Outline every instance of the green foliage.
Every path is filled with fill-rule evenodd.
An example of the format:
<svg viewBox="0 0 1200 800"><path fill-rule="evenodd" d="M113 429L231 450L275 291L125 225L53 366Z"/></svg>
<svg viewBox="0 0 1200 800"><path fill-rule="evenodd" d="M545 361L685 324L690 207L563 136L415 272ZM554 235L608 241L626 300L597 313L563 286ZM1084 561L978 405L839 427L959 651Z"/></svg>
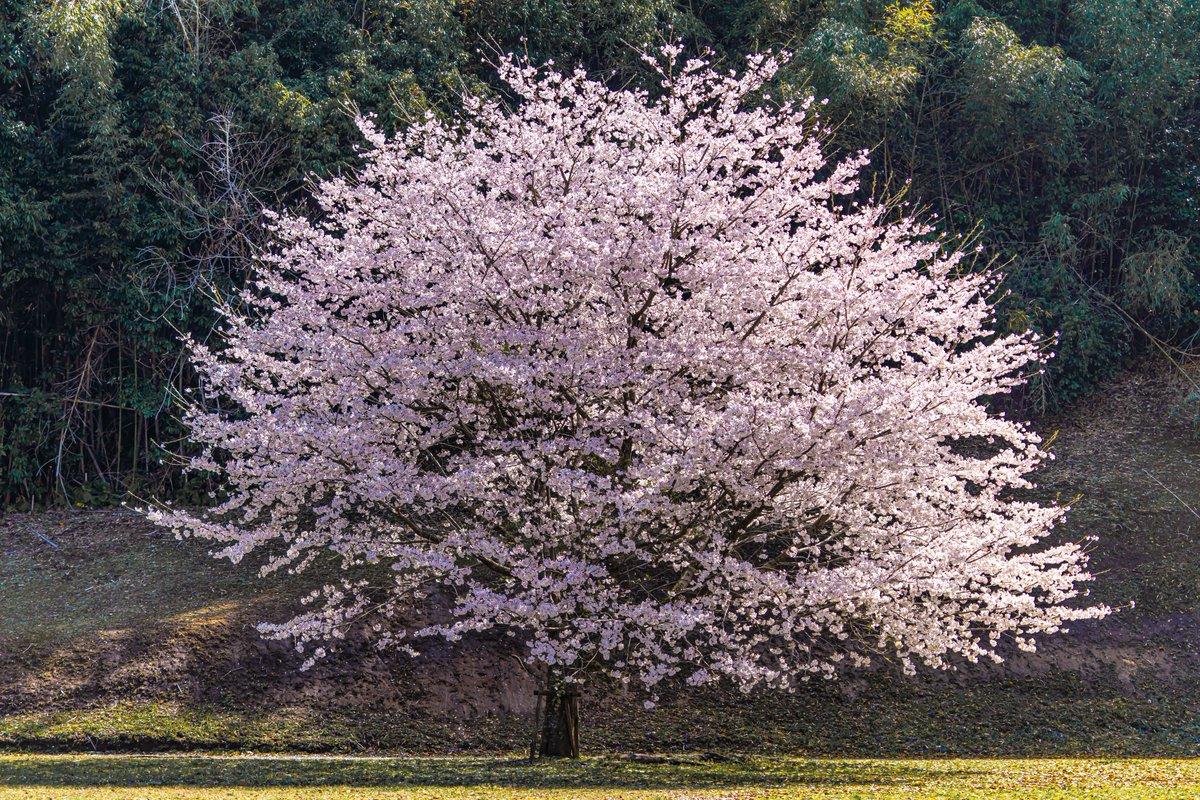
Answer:
<svg viewBox="0 0 1200 800"><path fill-rule="evenodd" d="M1194 279L1189 269L1188 252L1188 240L1176 232L1153 227L1142 238L1133 242L1126 252L1122 270L1123 276L1122 294L1128 307L1135 312L1151 316L1161 323L1178 320L1189 300Z"/></svg>
<svg viewBox="0 0 1200 800"><path fill-rule="evenodd" d="M1186 343L1197 322L1200 212L1200 5L1188 0L1084 0L1066 5L1039 0L702 0L692 3L655 0L0 0L0 393L0 505L52 498L94 498L164 478L157 444L177 437L171 395L192 380L179 358L179 333L211 334L210 293L230 291L262 242L261 207L305 203L307 180L350 170L358 138L350 109L374 113L389 130L426 111L452 113L462 92L494 91L489 60L513 50L652 86L638 52L674 36L732 59L752 50L786 48L795 55L781 82L782 94L826 97L835 148L874 150L872 191L897 192L937 213L948 230L976 234L1009 275L1004 325L1060 332L1051 368L1028 398L1038 407L1054 407L1088 389L1144 344L1146 334Z"/></svg>
<svg viewBox="0 0 1200 800"><path fill-rule="evenodd" d="M899 2L886 5L874 19L859 6L850 14L820 18L801 50L801 58L821 96L830 100L836 113L840 110L859 118L887 115L907 99L921 75L921 69L939 38L933 6L926 0L906 4Z"/></svg>
<svg viewBox="0 0 1200 800"><path fill-rule="evenodd" d="M1001 20L980 17L971 21L960 38L957 88L963 104L963 114L974 123L963 130L964 157L979 162L1013 160L1019 163L1027 158L1030 151L1040 151L1044 158L1056 165L1065 164L1073 156L1080 111L1086 108L1084 85L1088 75L1079 63L1065 56L1061 48L1022 44L1014 32Z"/></svg>
<svg viewBox="0 0 1200 800"><path fill-rule="evenodd" d="M112 84L114 65L109 45L113 26L117 23L125 5L125 0L50 0L27 16L27 35L38 44L50 67L64 74L64 86L71 92L75 103L86 102L89 94L102 91Z"/></svg>

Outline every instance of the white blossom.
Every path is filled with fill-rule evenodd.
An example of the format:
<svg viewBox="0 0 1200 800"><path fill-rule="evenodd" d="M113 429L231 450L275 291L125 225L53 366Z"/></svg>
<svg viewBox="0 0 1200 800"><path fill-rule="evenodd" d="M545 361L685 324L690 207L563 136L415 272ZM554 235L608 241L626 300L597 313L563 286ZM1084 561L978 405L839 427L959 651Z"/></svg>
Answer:
<svg viewBox="0 0 1200 800"><path fill-rule="evenodd" d="M516 106L468 98L464 117L449 122L431 117L389 140L361 121L371 148L356 179L327 180L316 192L319 216L276 216L277 250L257 266L251 287L226 308L223 346L190 346L214 409L197 400L187 418L200 451L192 466L221 476L228 498L202 514L162 506L150 516L179 533L218 541L230 560L265 553L264 571L307 568L314 557L331 554L348 578L318 592L306 613L264 632L325 648L360 621L382 645L411 649L430 636L450 640L492 629L519 636L526 657L577 679L593 669L652 688L667 679L786 687L889 652L908 668L994 656L1003 636L1030 647L1035 636L1107 611L1075 602L1088 575L1080 546L1043 542L1064 511L1029 499L1030 474L1047 456L1029 427L988 411L986 400L1018 386L1036 362L1039 345L1030 335L995 333L990 303L997 276L967 270L963 256L923 223L874 202L854 202L866 155L830 162L808 103L753 101L779 64L760 56L735 75L669 49L661 56L661 93L611 89L579 71L564 75L509 59L500 66Z"/></svg>

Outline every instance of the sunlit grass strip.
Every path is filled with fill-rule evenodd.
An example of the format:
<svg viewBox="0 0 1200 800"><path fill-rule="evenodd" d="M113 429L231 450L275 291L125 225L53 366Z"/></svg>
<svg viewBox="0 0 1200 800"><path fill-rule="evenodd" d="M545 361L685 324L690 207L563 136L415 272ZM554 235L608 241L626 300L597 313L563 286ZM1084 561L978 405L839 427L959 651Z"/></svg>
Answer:
<svg viewBox="0 0 1200 800"><path fill-rule="evenodd" d="M900 759L892 760L738 757L717 761L685 756L666 757L663 764L618 757L586 758L577 762L528 762L516 757L349 757L190 755L146 756L102 755L4 755L0 757L0 798L31 800L114 800L134 797L145 800L331 799L472 798L499 800L534 798L1081 798L1179 798L1200 796L1200 761L1188 759Z"/></svg>

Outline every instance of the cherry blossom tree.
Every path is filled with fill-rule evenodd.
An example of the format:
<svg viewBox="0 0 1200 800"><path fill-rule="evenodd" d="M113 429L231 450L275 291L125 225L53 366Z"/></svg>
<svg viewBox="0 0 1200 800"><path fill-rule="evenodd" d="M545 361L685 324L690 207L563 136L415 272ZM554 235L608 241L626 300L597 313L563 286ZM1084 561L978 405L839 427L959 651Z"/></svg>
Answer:
<svg viewBox="0 0 1200 800"><path fill-rule="evenodd" d="M657 58L660 91L615 90L579 71L562 73L510 59L498 66L514 102L468 98L459 119L427 118L389 140L361 121L370 149L357 176L319 184L319 214L274 217L277 248L257 266L251 287L228 305L221 346L191 346L204 389L186 415L199 452L190 465L221 477L228 494L205 513L159 507L151 515L180 534L216 540L231 561L261 551L263 572L304 568L331 554L345 578L310 597L308 611L264 633L293 640L312 660L359 622L380 646L412 647L490 630L515 637L526 663L547 675L544 753L576 751L574 689L590 673L637 686L652 704L663 680L785 688L887 655L908 669L997 656L1004 637L1031 649L1034 636L1107 611L1075 602L1089 577L1081 546L1044 541L1066 509L1032 500L1030 474L1047 457L1035 432L987 407L1036 369L1040 344L1029 335L993 331L995 276L967 268L964 254L921 222L883 204L854 201L866 155L831 162L809 102L775 101L766 89L779 63L761 55L733 73L669 48Z"/></svg>

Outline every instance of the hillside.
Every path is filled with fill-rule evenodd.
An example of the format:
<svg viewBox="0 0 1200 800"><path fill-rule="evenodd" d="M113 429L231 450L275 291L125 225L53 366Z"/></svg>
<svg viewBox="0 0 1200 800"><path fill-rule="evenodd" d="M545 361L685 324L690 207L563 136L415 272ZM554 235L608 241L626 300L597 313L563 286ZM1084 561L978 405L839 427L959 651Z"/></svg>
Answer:
<svg viewBox="0 0 1200 800"><path fill-rule="evenodd" d="M494 642L478 641L458 650L434 651L417 660L353 648L307 673L298 673L299 659L285 646L260 640L252 625L287 615L291 600L278 581L208 558L202 545L167 538L128 511L105 510L6 515L0 523L0 744L21 749L171 748L336 751L411 751L510 750L523 748L531 725L532 682ZM1116 614L1046 641L1037 654L1017 654L1001 666L980 666L908 680L883 669L790 695L745 697L708 691L677 695L653 712L642 711L640 698L599 686L583 702L584 749L738 749L855 755L954 753L997 754L1200 754L1200 592L1200 436L1180 407L1185 392L1178 377L1158 369L1127 375L1042 428L1060 431L1042 486L1062 498L1081 495L1062 536L1094 535L1095 599L1120 607Z"/></svg>

